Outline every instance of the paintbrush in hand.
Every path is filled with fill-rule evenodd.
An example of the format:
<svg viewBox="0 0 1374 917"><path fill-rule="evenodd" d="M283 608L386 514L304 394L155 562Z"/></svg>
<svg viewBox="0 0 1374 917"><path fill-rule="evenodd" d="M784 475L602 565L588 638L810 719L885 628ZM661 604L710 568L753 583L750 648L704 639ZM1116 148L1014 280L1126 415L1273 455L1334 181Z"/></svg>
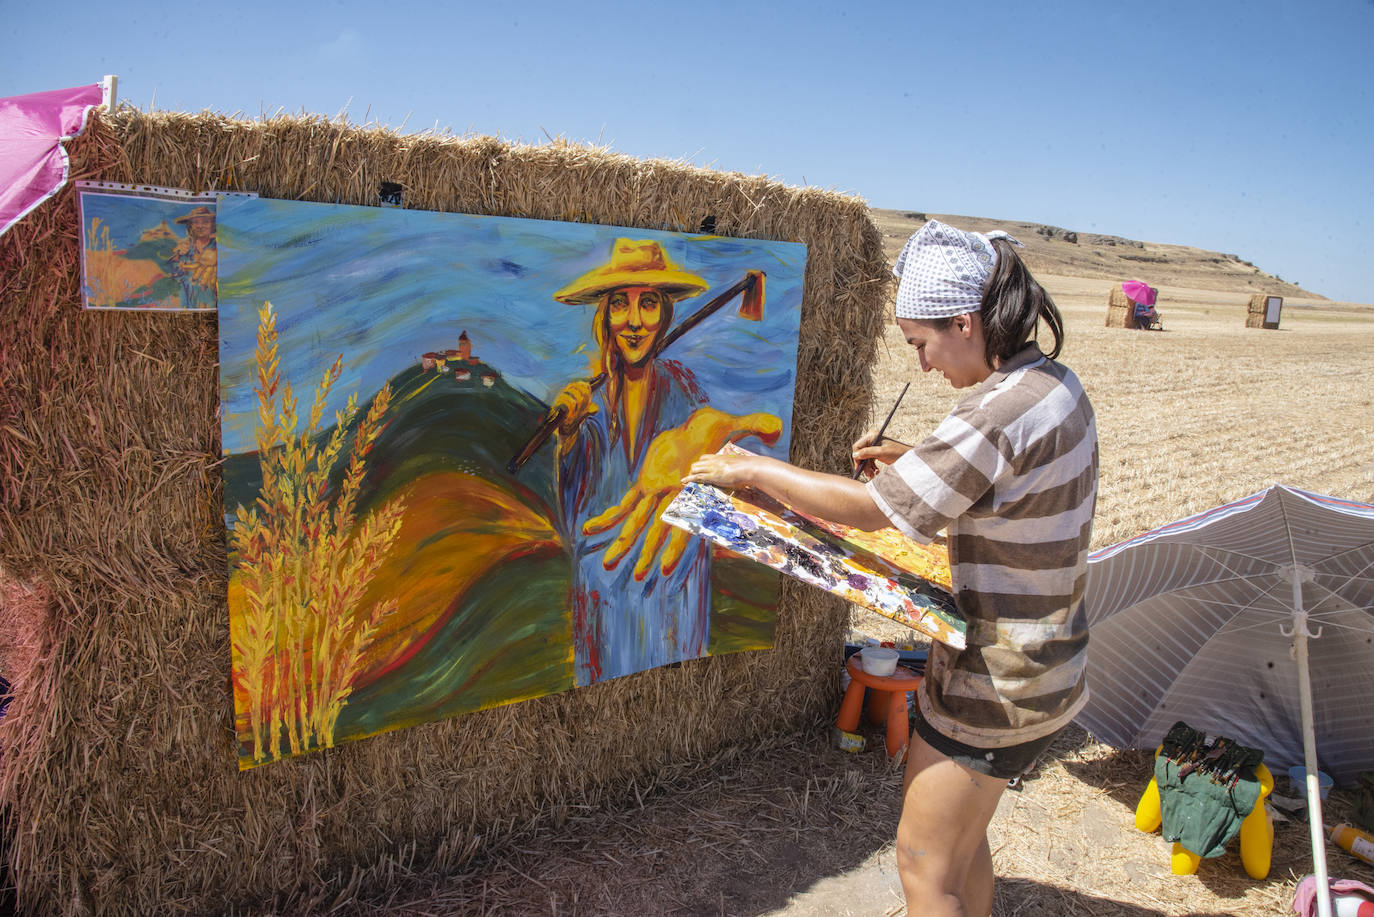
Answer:
<svg viewBox="0 0 1374 917"><path fill-rule="evenodd" d="M879 429L872 445L876 445L881 442L885 431L910 386L909 380L903 388L891 409ZM876 463L871 459L866 459L859 462L853 474L853 480L860 480L864 472Z"/></svg>

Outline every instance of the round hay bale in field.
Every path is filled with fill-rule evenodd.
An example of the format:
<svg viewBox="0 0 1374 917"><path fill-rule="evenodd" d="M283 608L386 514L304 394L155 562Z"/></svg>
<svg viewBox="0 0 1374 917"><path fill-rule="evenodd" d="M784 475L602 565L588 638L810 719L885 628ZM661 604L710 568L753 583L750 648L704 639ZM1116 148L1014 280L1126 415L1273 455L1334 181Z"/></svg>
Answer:
<svg viewBox="0 0 1374 917"><path fill-rule="evenodd" d="M836 698L833 677L849 615L843 602L787 580L782 591L774 650L709 658L383 735L241 773L237 770L231 693L216 317L212 314L82 311L77 196L69 186L0 238L0 570L42 602L25 606L33 652L6 654L15 696L0 726L2 839L22 912L43 914L324 910L386 887L399 874L453 871L501 840L684 773L716 755L824 716ZM791 459L812 468L842 470L872 402L871 371L890 279L880 236L863 201L835 193L561 142L529 147L491 138L401 134L314 117L274 117L252 122L210 114L142 113L127 109L94 120L69 147L73 177L183 188L253 191L267 198L375 205L382 180L402 185L407 208L692 231L713 216L717 234L804 242L808 246Z"/></svg>

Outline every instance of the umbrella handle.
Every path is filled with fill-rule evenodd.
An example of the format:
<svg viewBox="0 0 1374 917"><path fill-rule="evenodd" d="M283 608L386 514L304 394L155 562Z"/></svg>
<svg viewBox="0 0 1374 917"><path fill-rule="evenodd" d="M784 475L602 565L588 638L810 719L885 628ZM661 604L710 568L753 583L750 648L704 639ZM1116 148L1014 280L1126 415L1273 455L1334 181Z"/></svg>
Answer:
<svg viewBox="0 0 1374 917"><path fill-rule="evenodd" d="M1314 570L1303 564L1295 563L1281 565L1274 571L1280 579L1291 583L1293 590L1293 607L1292 626L1287 628L1280 622L1279 629L1283 637L1293 637L1301 627L1303 637L1312 638L1320 637L1322 629L1320 626L1315 633L1308 627L1309 614L1302 601L1302 584L1312 582L1315 578Z"/></svg>

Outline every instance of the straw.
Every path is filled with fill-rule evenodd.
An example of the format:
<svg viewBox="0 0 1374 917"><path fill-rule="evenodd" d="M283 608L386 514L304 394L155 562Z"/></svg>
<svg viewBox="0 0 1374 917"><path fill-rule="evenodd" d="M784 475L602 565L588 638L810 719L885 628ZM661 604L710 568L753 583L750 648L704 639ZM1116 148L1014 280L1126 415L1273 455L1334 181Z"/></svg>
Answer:
<svg viewBox="0 0 1374 917"><path fill-rule="evenodd" d="M715 657L387 734L238 774L232 716L215 315L82 311L76 195L70 186L0 238L0 562L6 594L24 589L25 651L4 654L15 696L0 726L0 838L23 912L33 913L306 912L385 892L408 875L463 870L483 851L587 807L625 798L664 775L690 774L720 755L753 748L830 710L847 610L836 598L783 584L773 650ZM555 140L540 146L436 133L413 135L309 115L240 119L205 113L142 113L127 109L98 117L71 146L72 177L206 190L249 190L274 198L376 206L381 181L400 183L409 208L695 232L709 214L722 235L799 241L808 246L790 458L807 467L832 468L847 460L873 398L870 372L890 281L879 234L861 200L835 193Z"/></svg>

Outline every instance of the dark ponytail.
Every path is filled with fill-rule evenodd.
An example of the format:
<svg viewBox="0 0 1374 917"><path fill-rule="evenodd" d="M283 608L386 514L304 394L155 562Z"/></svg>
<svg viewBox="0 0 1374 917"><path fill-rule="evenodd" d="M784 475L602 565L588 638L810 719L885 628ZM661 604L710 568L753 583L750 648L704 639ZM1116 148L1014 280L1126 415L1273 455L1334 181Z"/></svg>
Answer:
<svg viewBox="0 0 1374 917"><path fill-rule="evenodd" d="M980 311L986 344L986 359L991 367L1008 360L1032 340L1038 341L1037 323L1043 321L1055 339L1052 349L1041 348L1050 359L1056 359L1062 349L1064 330L1062 317L1047 291L1035 280L1017 254L1011 243L1000 237L992 240L997 256L997 262L980 304Z"/></svg>

